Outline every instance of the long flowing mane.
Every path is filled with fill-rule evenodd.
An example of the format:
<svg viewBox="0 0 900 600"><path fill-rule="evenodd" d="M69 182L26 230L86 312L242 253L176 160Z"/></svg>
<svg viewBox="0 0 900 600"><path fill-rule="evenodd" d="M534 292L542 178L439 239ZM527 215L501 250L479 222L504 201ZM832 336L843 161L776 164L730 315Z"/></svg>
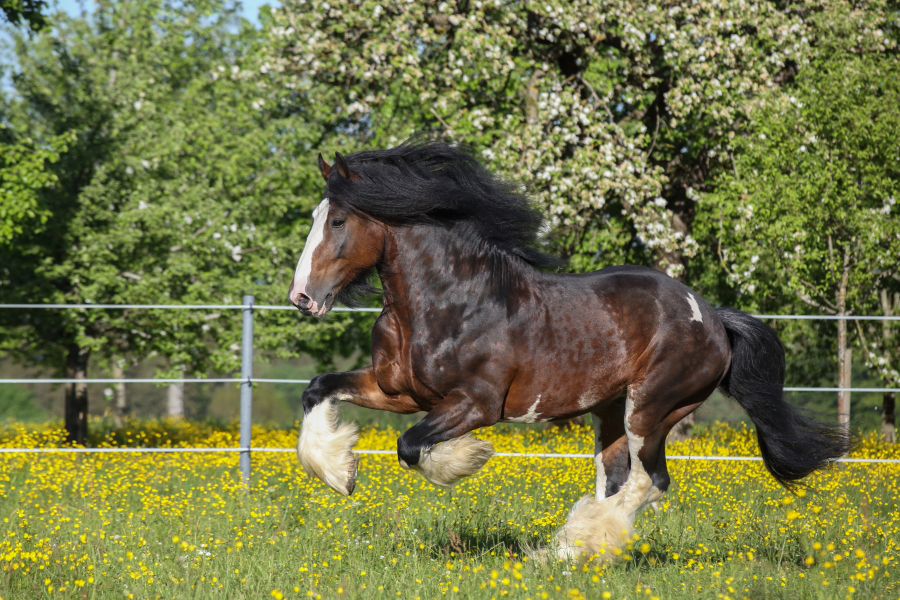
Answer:
<svg viewBox="0 0 900 600"><path fill-rule="evenodd" d="M559 258L537 249L539 229L544 225L544 217L517 183L496 176L483 167L467 147L413 139L391 149L356 152L345 157L348 166L360 179L343 178L333 169L327 183L327 194L376 219L396 225L431 224L438 225L453 225L468 224L475 235L488 245L538 268L557 268L564 262Z"/></svg>

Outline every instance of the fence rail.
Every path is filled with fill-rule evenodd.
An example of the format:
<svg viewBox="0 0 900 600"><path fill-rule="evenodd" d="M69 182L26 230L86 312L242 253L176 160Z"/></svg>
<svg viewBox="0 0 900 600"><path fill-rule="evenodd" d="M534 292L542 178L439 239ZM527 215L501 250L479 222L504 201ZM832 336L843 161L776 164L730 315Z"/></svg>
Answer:
<svg viewBox="0 0 900 600"><path fill-rule="evenodd" d="M8 383L29 384L58 384L73 383L96 384L135 383L236 383L244 384L249 383L296 384L308 384L312 380L304 379L279 379L250 377L246 379L242 378L124 378L117 379L109 378L87 378L83 379L71 378L20 378L0 379L0 384ZM900 388L848 387L850 388L832 387L783 387L784 392L840 392L844 391L856 393L883 393L900 392Z"/></svg>
<svg viewBox="0 0 900 600"><path fill-rule="evenodd" d="M252 303L248 304L202 304L180 305L146 304L96 304L92 303L72 304L0 304L0 309L132 309L150 309L154 310L169 309L226 310L237 310L249 307L262 310L297 310L295 306L277 305L257 305ZM885 321L900 321L900 316L816 315L787 315L755 314L754 317L762 319L789 320L862 320ZM381 312L382 308L356 308L334 307L331 311L342 312Z"/></svg>
<svg viewBox="0 0 900 600"><path fill-rule="evenodd" d="M270 447L184 448L177 448L0 448L0 454L33 453L107 454L134 453L228 453L239 452L243 455L250 452L273 453L293 453L297 451L292 448L274 448ZM593 454L560 453L522 453L496 452L492 457L582 459L595 458ZM672 455L665 458L669 460L730 461L745 462L762 462L762 457L732 456ZM900 459L844 458L829 461L836 463L851 463L900 464ZM354 450L355 454L370 455L396 455L396 451L382 450Z"/></svg>
<svg viewBox="0 0 900 600"><path fill-rule="evenodd" d="M207 304L185 305L145 304L0 304L0 309L59 309L156 310L239 310L243 311L241 378L42 378L20 378L0 379L0 384L63 384L78 383L87 384L146 383L162 384L173 383L236 383L241 385L240 419L240 446L235 448L0 448L0 454L29 453L186 453L239 452L243 482L248 485L251 472L251 452L293 452L293 449L275 448L255 448L251 446L252 408L252 383L309 384L309 379L288 379L254 378L252 374L254 310L296 310L294 306L254 304L254 296L243 296L243 304ZM786 320L839 320L870 321L900 321L900 316L818 315L779 315L759 314L754 316L761 319ZM900 392L896 388L785 387L784 392L810 392L817 393L834 392L883 393ZM583 458L594 458L589 454L517 453L495 453L501 457ZM758 457L685 456L669 456L673 460L759 461ZM835 461L842 463L900 463L900 459L861 459L843 458ZM381 313L381 308L349 308L335 307L334 312ZM359 454L396 454L392 451L359 450Z"/></svg>

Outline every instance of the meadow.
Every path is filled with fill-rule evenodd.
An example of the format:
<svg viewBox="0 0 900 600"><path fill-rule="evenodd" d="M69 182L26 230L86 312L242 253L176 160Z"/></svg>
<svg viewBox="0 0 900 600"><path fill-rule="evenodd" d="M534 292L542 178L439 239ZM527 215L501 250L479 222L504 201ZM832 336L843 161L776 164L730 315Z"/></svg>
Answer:
<svg viewBox="0 0 900 600"><path fill-rule="evenodd" d="M900 508L898 504L900 464L840 464L807 480L808 486L794 494L782 490L757 462L669 461L674 483L663 500L638 516L635 538L613 564L536 563L526 557L527 548L547 542L575 501L593 488L592 460L494 457L481 473L450 490L438 489L399 467L395 456L364 456L355 493L346 499L303 475L293 453L254 453L251 487L242 488L237 454L0 455L0 513L4 525L0 548L0 596L4 598L149 598L398 598L422 600L433 598L647 598L900 598ZM104 446L237 446L237 428L183 423L135 422L128 429L96 433L93 443ZM589 427L560 429L497 428L479 433L500 451L587 452L592 447ZM753 456L759 452L751 429L719 425L686 442L669 444L669 454ZM64 436L58 423L38 425L13 424L0 431L0 447L57 447ZM297 430L254 428L254 446L294 447ZM396 430L367 427L358 448L395 449ZM853 456L900 459L900 449L865 436Z"/></svg>

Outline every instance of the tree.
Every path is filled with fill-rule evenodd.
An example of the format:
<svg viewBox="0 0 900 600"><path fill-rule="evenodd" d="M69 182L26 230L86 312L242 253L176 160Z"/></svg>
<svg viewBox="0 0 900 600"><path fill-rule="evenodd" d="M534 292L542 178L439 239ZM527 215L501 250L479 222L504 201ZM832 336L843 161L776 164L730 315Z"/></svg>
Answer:
<svg viewBox="0 0 900 600"><path fill-rule="evenodd" d="M747 123L746 114L759 92L787 82L809 55L813 16L823 9L821 3L778 4L765 1L688 2L550 1L537 3L486 1L333 3L322 0L286 0L275 14L271 68L296 92L284 109L316 115L314 121L333 124L323 134L353 147L390 145L416 131L433 131L474 146L493 167L526 183L550 215L556 234L556 247L578 271L625 262L652 265L686 281L689 276L687 260L700 250L692 234L695 203L713 173L730 162L726 144ZM875 29L894 17L882 4L872 3L866 10L865 38L876 38Z"/></svg>
<svg viewBox="0 0 900 600"><path fill-rule="evenodd" d="M30 138L16 139L7 126L0 124L0 246L12 243L15 237L23 233L24 228L40 229L46 222L50 212L40 203L40 191L57 183L57 177L46 167L58 160L60 155L74 139L71 133L53 137L47 140L45 144L37 147Z"/></svg>
<svg viewBox="0 0 900 600"><path fill-rule="evenodd" d="M895 134L900 126L900 68L894 56L860 44L852 14L830 13L815 58L799 72L793 85L763 96L753 116L753 134L734 140L734 170L721 176L719 187L704 206L711 228L717 227L722 259L731 281L749 296L794 297L814 310L841 317L859 313L875 303L879 289L896 276L900 249L900 222L895 204L900 191L900 151ZM839 387L850 387L847 320L838 319ZM840 393L838 409L841 422L849 424L849 393Z"/></svg>
<svg viewBox="0 0 900 600"><path fill-rule="evenodd" d="M856 320L857 330L867 366L878 374L885 387L894 388L900 387L900 349L898 345L898 323L885 320L863 324ZM884 282L890 285L878 290L876 305L874 312L887 317L900 317L900 278L895 277ZM896 392L886 392L883 394L881 431L886 443L896 443L895 431L896 427Z"/></svg>
<svg viewBox="0 0 900 600"><path fill-rule="evenodd" d="M32 31L37 31L46 26L46 19L41 12L46 8L46 4L44 0L0 0L0 9L3 13L6 20L13 25L18 25L24 22Z"/></svg>
<svg viewBox="0 0 900 600"><path fill-rule="evenodd" d="M234 21L234 6L212 0L173 5L154 0L121 3L101 2L87 21L57 16L53 32L17 40L18 69L12 78L16 93L7 119L16 131L29 131L39 143L74 129L77 138L51 168L57 183L40 192L40 202L50 213L43 232L25 231L14 244L0 249L0 302L239 304L243 293L255 294L259 303L282 303L321 183L311 153L311 136L302 120L273 117L260 96L261 83L250 74L258 72L259 34L251 26ZM159 375L204 375L212 370L231 371L239 364L241 312L64 310L2 313L0 347L19 359L74 378L85 378L90 358L100 367L161 354L171 367ZM308 349L328 356L358 348L360 334L342 335L353 317L346 315L319 326L292 327L295 314L259 315L258 345L285 353ZM73 385L67 389L66 424L69 440L84 443L87 424L87 386Z"/></svg>

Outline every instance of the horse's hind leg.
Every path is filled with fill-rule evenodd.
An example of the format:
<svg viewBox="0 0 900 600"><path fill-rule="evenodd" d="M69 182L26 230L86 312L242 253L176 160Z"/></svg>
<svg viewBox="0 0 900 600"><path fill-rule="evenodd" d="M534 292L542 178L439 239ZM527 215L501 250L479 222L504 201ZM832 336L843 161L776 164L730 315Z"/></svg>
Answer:
<svg viewBox="0 0 900 600"><path fill-rule="evenodd" d="M624 396L592 413L592 419L595 446L594 457L596 472L595 499L599 501L618 492L627 479L629 468L629 461L624 423L625 401Z"/></svg>
<svg viewBox="0 0 900 600"><path fill-rule="evenodd" d="M623 421L630 469L624 484L615 494L598 501L596 497L586 496L573 507L564 526L557 535L558 555L565 558L588 558L597 555L606 560L611 559L617 549L623 547L631 534L635 516L642 507L661 498L670 482L665 460L664 446L667 433L679 420L697 408L713 389L708 389L674 405L664 403L648 404L636 398L644 398L639 390L629 390Z"/></svg>
<svg viewBox="0 0 900 600"><path fill-rule="evenodd" d="M402 467L417 470L430 482L441 487L450 487L460 479L475 473L493 456L493 445L473 437L468 433L477 428L493 425L497 419L490 416L495 413L464 398L455 399L448 396L442 404L432 409L425 418L407 431L398 440L398 456Z"/></svg>

